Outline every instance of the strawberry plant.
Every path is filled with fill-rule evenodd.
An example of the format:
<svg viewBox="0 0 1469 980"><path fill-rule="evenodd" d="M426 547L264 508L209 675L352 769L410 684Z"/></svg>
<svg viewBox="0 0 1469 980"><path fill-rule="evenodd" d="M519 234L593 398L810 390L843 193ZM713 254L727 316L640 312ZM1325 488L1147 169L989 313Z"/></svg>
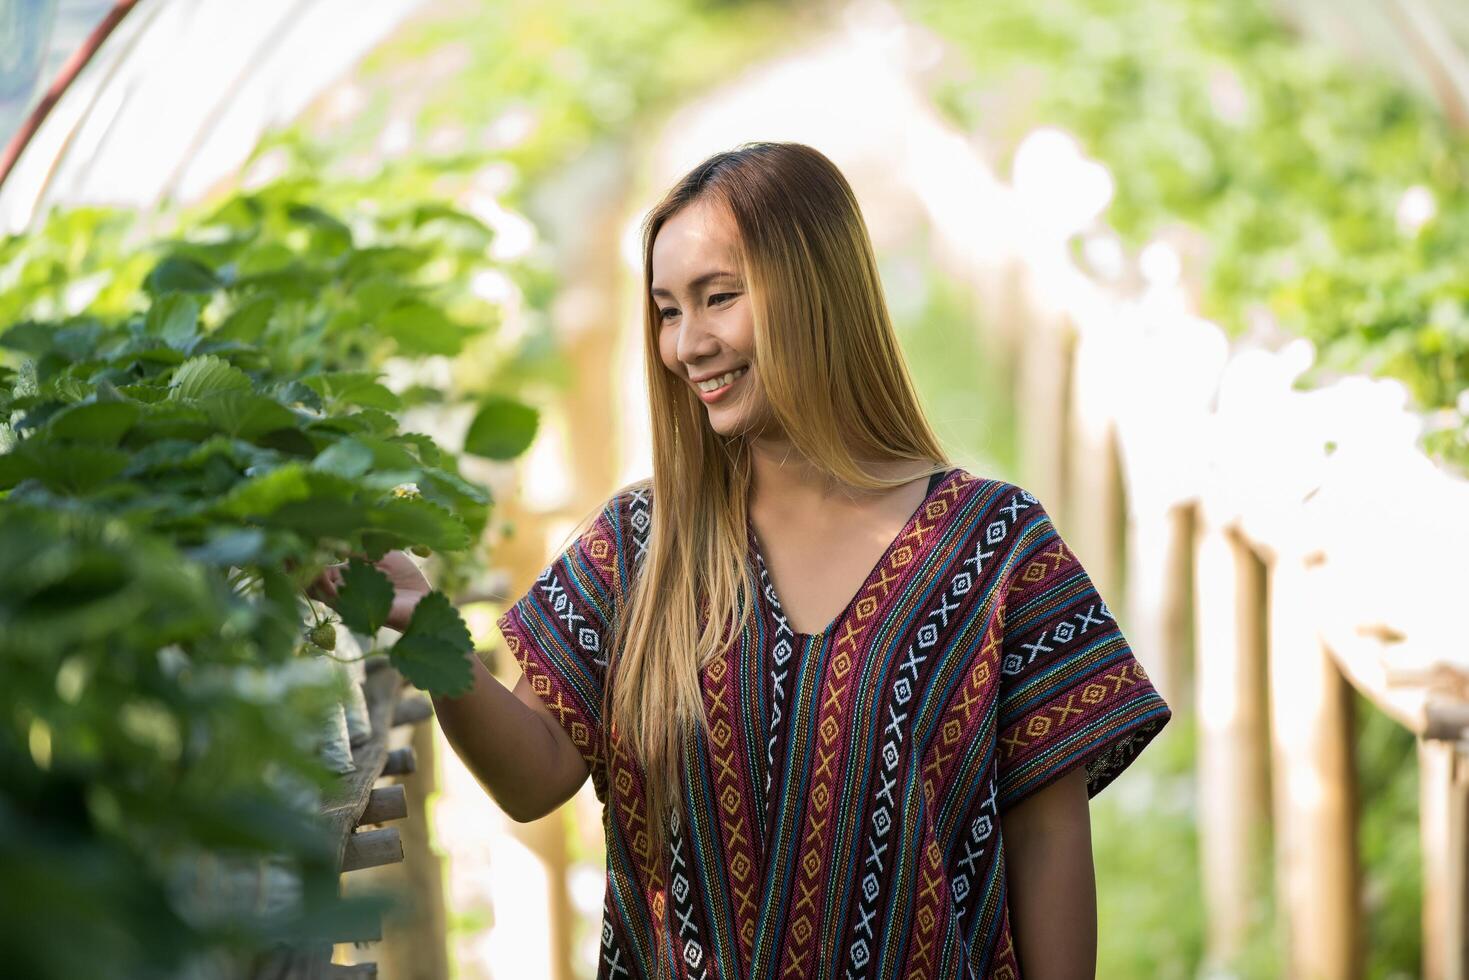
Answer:
<svg viewBox="0 0 1469 980"><path fill-rule="evenodd" d="M0 916L0 959L24 977L163 977L198 955L246 955L272 942L320 933L382 906L376 899L338 899L332 842L323 840L312 802L331 780L315 750L321 719L341 693L323 658L336 644L330 623L314 624L303 592L326 564L352 554L340 594L342 623L371 637L386 621L394 589L372 562L390 549L430 549L447 580L470 569L492 505L487 489L462 475L455 455L427 435L400 429L400 411L454 401L453 393L385 385L382 368L390 358L453 357L494 318L464 299L461 281L482 263L489 232L473 218L440 203L371 200L354 212L328 213L311 182L293 178L230 199L127 261L112 275L94 259L77 259L103 279L95 308L68 312L66 262L87 252L43 236L0 243L0 271L16 285L0 305L14 317L0 331L0 669L0 871L9 897ZM210 917L180 884L201 856L288 858L301 878L301 896L288 913ZM382 651L416 686L446 694L471 684L469 632L443 590L422 600L401 636ZM496 396L465 447L503 460L524 451L535 425L499 424L507 399ZM61 235L98 224L63 215ZM98 238L98 247L127 251L126 235Z"/></svg>

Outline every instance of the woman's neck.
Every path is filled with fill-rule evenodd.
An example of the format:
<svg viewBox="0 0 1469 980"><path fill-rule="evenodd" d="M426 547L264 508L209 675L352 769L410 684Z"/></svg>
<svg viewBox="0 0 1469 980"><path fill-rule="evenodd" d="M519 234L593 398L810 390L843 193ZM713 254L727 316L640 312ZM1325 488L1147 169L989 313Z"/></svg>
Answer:
<svg viewBox="0 0 1469 980"><path fill-rule="evenodd" d="M830 507L863 507L892 491L865 491L838 483L798 452L788 440L760 437L750 443L752 473L751 506L796 513ZM896 479L912 473L911 480L923 475L928 465L921 462L900 460L863 461L864 468L877 475Z"/></svg>

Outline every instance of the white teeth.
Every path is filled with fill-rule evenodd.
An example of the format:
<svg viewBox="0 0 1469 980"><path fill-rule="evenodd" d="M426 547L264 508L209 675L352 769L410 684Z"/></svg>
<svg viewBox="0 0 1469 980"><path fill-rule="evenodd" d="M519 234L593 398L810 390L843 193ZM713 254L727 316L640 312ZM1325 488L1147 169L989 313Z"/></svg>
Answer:
<svg viewBox="0 0 1469 980"><path fill-rule="evenodd" d="M713 378L696 383L701 391L708 392L716 390L730 383L735 379L745 373L747 369L743 367L719 377Z"/></svg>

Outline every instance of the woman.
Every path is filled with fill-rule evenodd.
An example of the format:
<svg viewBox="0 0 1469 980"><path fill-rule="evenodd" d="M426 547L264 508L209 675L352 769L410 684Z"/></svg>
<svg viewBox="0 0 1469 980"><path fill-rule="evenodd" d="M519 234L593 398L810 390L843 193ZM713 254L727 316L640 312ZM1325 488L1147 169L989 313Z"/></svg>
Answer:
<svg viewBox="0 0 1469 980"><path fill-rule="evenodd" d="M446 737L500 805L517 821L549 814L590 776L604 808L608 869L599 977L1019 977L1083 977L1095 974L1096 914L1087 805L1170 719L1089 577L1034 496L1018 486L949 466L919 407L889 319L869 238L849 185L827 157L800 143L755 143L711 157L683 177L645 221L646 362L653 431L653 477L617 492L498 622L523 674L511 695L477 661L471 694L434 700ZM394 621L403 623L428 585L401 551L382 560L399 587Z"/></svg>

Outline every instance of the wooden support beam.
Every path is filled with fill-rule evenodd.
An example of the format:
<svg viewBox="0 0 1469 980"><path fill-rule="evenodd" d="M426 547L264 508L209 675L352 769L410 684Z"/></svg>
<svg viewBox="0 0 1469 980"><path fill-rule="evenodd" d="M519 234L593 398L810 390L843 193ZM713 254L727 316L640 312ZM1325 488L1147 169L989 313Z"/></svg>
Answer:
<svg viewBox="0 0 1469 980"><path fill-rule="evenodd" d="M327 939L333 944L380 942L383 935L381 917L373 914L364 921L355 922L335 928ZM324 962L314 968L311 975L315 977L324 976ZM293 973L284 976L281 980L293 980L298 975Z"/></svg>
<svg viewBox="0 0 1469 980"><path fill-rule="evenodd" d="M373 789L357 825L381 823L406 817L408 813L405 790L401 784L393 784Z"/></svg>
<svg viewBox="0 0 1469 980"><path fill-rule="evenodd" d="M244 973L251 980L322 980L326 975L326 968L332 955L332 943L328 940L317 940L295 946L279 945L257 955Z"/></svg>
<svg viewBox="0 0 1469 980"><path fill-rule="evenodd" d="M341 866L343 873L402 861L404 853L398 828L390 827L357 832L348 836Z"/></svg>
<svg viewBox="0 0 1469 980"><path fill-rule="evenodd" d="M1037 294L1036 273L1027 269L1024 314L1018 327L1024 336L1018 352L1019 388L1024 394L1016 406L1019 463L1026 487L1037 496L1057 522L1066 514L1067 424L1070 391L1072 327L1062 312L1047 308L1049 302Z"/></svg>
<svg viewBox="0 0 1469 980"><path fill-rule="evenodd" d="M323 802L322 814L334 839L340 842L339 847L344 847L351 830L359 821L375 782L381 773L388 754L387 741L389 722L402 685L402 678L396 670L389 669L369 673L365 686L372 734L368 741L352 749L355 771L345 776ZM338 850L339 865L342 851Z"/></svg>
<svg viewBox="0 0 1469 980"><path fill-rule="evenodd" d="M349 965L341 964L329 964L327 976L330 980L377 980L378 974L378 967L376 963L366 963Z"/></svg>
<svg viewBox="0 0 1469 980"><path fill-rule="evenodd" d="M1423 964L1425 980L1469 980L1469 754L1459 751L1453 743L1419 738L1418 747L1420 774L1420 828L1423 868Z"/></svg>
<svg viewBox="0 0 1469 980"><path fill-rule="evenodd" d="M1469 703L1429 700L1424 706L1424 725L1422 735L1426 738L1453 742L1463 740L1469 740Z"/></svg>
<svg viewBox="0 0 1469 980"><path fill-rule="evenodd" d="M1127 512L1116 426L1110 415L1108 388L1116 384L1115 375L1110 374L1096 342L1081 336L1074 345L1067 415L1065 515L1052 511L1052 517L1110 606L1126 616L1123 582Z"/></svg>
<svg viewBox="0 0 1469 980"><path fill-rule="evenodd" d="M1195 702L1199 736L1198 782L1201 861L1206 924L1206 967L1224 967L1244 950L1252 923L1250 911L1268 884L1258 878L1268 856L1269 792L1268 741L1265 696L1265 571L1261 562L1236 528L1217 526L1202 514L1195 548L1196 614Z"/></svg>
<svg viewBox="0 0 1469 980"><path fill-rule="evenodd" d="M1352 689L1318 636L1304 556L1287 551L1279 553L1269 569L1269 665L1277 909L1286 941L1286 977L1325 977L1354 980L1362 976L1366 953L1360 913L1360 872L1358 855Z"/></svg>
<svg viewBox="0 0 1469 980"><path fill-rule="evenodd" d="M1190 679L1194 639L1191 632L1194 562L1193 558L1195 506L1190 504L1165 509L1145 506L1136 508L1127 523L1128 554L1124 564L1127 587L1125 592L1133 650L1157 689L1180 719L1193 708L1193 691Z"/></svg>
<svg viewBox="0 0 1469 980"><path fill-rule="evenodd" d="M444 877L445 856L432 845L426 802L440 793L435 762L436 740L442 736L437 725L421 725L410 730L413 748L423 764L416 772L404 775L401 782L410 811L406 820L399 824L405 855L403 863L372 872L363 872L345 880L344 884L375 889L380 881L362 878L366 875L382 875L382 882L406 901L384 918L384 940L375 953L384 976L401 980L449 980L451 973L449 946L450 941Z"/></svg>
<svg viewBox="0 0 1469 980"><path fill-rule="evenodd" d="M418 723L432 717L434 713L431 701L427 697L420 695L414 695L401 698L393 714L392 723L393 727Z"/></svg>
<svg viewBox="0 0 1469 980"><path fill-rule="evenodd" d="M416 757L411 747L406 746L388 751L381 773L385 776L401 775L411 773L416 770Z"/></svg>

